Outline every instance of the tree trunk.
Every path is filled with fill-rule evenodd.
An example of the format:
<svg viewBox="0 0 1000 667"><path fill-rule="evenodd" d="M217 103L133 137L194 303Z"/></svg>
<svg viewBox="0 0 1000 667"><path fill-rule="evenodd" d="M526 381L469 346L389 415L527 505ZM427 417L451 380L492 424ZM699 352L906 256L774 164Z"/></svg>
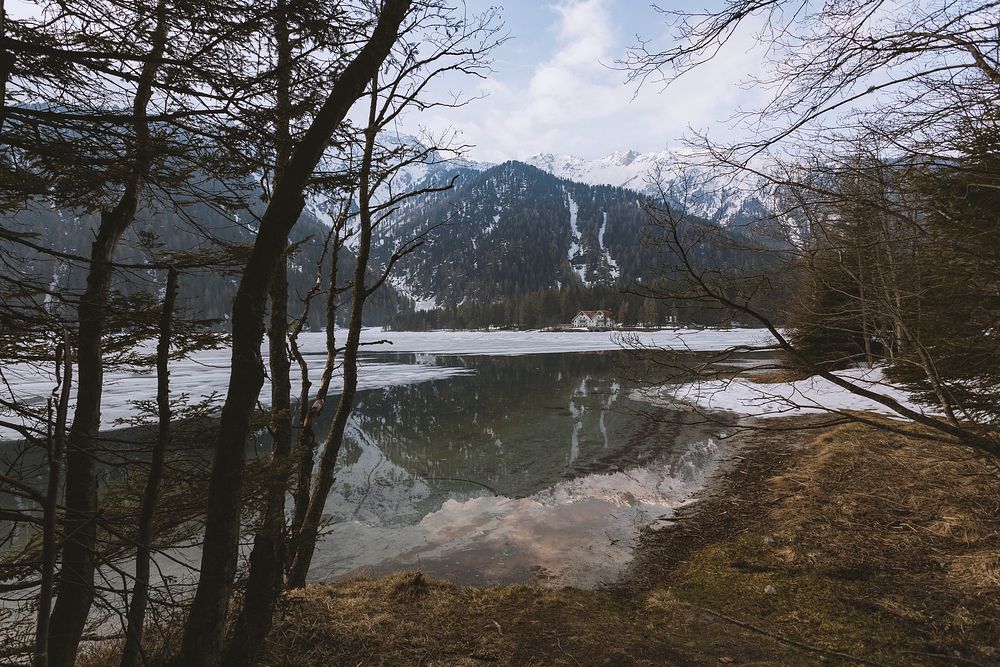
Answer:
<svg viewBox="0 0 1000 667"><path fill-rule="evenodd" d="M372 220L370 206L370 177L374 144L379 129L375 126L378 89L377 78L373 76L370 112L359 182L359 211L360 235L352 287L352 302L347 339L343 353L343 386L336 412L325 442L309 504L299 532L295 535L296 551L289 575L289 588L299 588L304 586L315 548L324 507L335 477L335 469L348 419L352 410L357 389L358 369L358 354L364 306L369 294L365 285L372 235Z"/></svg>
<svg viewBox="0 0 1000 667"><path fill-rule="evenodd" d="M7 49L5 45L0 45L0 131L1 133L6 120L7 98L6 91L11 72L13 68L15 60L14 55ZM7 16L4 0L0 0L0 44L7 39Z"/></svg>
<svg viewBox="0 0 1000 667"><path fill-rule="evenodd" d="M168 270L165 295L159 325L159 335L156 360L157 382L158 432L152 455L150 469L141 505L138 529L134 587L128 613L125 644L120 667L135 667L139 664L140 652L148 600L151 548L154 537L154 518L163 472L166 451L171 437L171 410L169 390L169 350L177 287L177 270L171 266Z"/></svg>
<svg viewBox="0 0 1000 667"><path fill-rule="evenodd" d="M409 11L411 0L387 0L384 4L376 27L370 39L341 75L311 125L297 145L260 221L259 230L234 300L231 373L227 396L222 410L217 444L209 483L205 534L198 587L186 625L178 664L187 667L209 667L218 664L221 658L223 634L237 561L245 450L251 417L264 379L260 349L265 301L274 271L285 248L283 241L298 218L304 206L303 192L331 137L395 43L401 23Z"/></svg>
<svg viewBox="0 0 1000 667"><path fill-rule="evenodd" d="M93 581L95 570L94 553L96 545L97 485L94 451L100 422L103 381L102 339L112 271L111 258L121 234L134 216L135 200L124 203L109 214L103 214L99 234L92 246L90 270L79 310L80 327L78 337L78 379L77 402L67 442L65 500L66 509L62 565L59 577L58 597L50 619L49 665L61 667L71 667L75 661L76 652L94 596Z"/></svg>
<svg viewBox="0 0 1000 667"><path fill-rule="evenodd" d="M121 197L114 209L102 213L98 234L92 245L86 287L79 306L78 377L77 403L67 442L65 502L66 509L63 563L59 578L59 594L50 619L49 664L55 667L72 667L94 596L97 499L97 484L94 450L100 423L103 382L103 337L113 266L113 255L121 236L134 219L150 161L149 133L146 110L151 98L159 60L165 48L167 11L165 0L159 0L156 12L156 25L152 34L150 56L141 71L133 104L135 143L132 166Z"/></svg>
<svg viewBox="0 0 1000 667"><path fill-rule="evenodd" d="M285 525L285 496L287 491L292 438L290 364L287 344L288 322L288 269L287 252L282 252L270 286L270 321L268 329L269 364L271 381L272 447L264 506L249 561L249 570L243 605L223 654L222 664L233 667L252 664L260 645L270 630L274 607L282 590L286 554ZM291 112L290 94L292 57L286 4L284 0L277 0L274 22L274 32L277 48L276 128L275 182L282 179L289 156ZM287 232L283 240L283 248L288 249Z"/></svg>
<svg viewBox="0 0 1000 667"><path fill-rule="evenodd" d="M366 238L365 226L362 224L348 333L343 354L343 386L333 421L324 443L315 482L311 490L310 499L297 534L292 537L296 546L287 586L292 589L304 586L318 537L318 533L326 500L334 481L334 473L348 419L352 410L357 388L358 370L357 353L360 343L361 324L365 299L364 275L368 260L368 246L370 242L371 230L369 225Z"/></svg>
<svg viewBox="0 0 1000 667"><path fill-rule="evenodd" d="M68 332L64 331L63 341L56 358L56 372L59 383L54 429L48 443L48 462L49 476L43 512L42 551L42 564L36 627L34 667L47 667L49 627L57 551L56 534L61 466L65 447L67 415L72 385L72 356ZM60 361L63 367L60 374Z"/></svg>
<svg viewBox="0 0 1000 667"><path fill-rule="evenodd" d="M297 537L304 521L309 502L315 451L318 445L315 432L315 422L325 405L337 358L335 329L336 325L338 260L341 243L338 233L333 248L326 306L326 343L327 355L323 371L315 399L302 414L296 455L297 461L297 475L294 497L293 515L290 531L292 537L290 557L293 561L298 551ZM307 386L308 371L303 356L297 356L303 383L303 389ZM301 408L305 406L309 395L303 392Z"/></svg>
<svg viewBox="0 0 1000 667"><path fill-rule="evenodd" d="M287 255L279 263L272 282L270 304L269 355L272 389L272 450L263 511L249 560L249 571L243 605L225 649L222 664L231 667L251 665L261 643L270 629L275 604L282 590L286 549L285 536L285 497L289 475L291 437L289 364L285 336L287 329Z"/></svg>

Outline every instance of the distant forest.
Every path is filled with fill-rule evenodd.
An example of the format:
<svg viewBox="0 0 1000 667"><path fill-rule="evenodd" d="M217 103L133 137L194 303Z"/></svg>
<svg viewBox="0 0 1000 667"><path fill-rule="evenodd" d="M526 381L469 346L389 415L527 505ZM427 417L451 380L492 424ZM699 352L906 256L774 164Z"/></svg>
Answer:
<svg viewBox="0 0 1000 667"><path fill-rule="evenodd" d="M420 311L403 312L392 318L390 328L397 330L476 329L491 327L523 329L537 329L567 325L579 311L604 309L612 312L616 323L622 326L659 327L671 322L683 326L754 326L750 318L733 318L718 308L707 304L695 304L656 298L624 285L588 287L571 287L538 291L521 296L508 297L491 303L469 301L458 306ZM654 284L653 289L663 289Z"/></svg>

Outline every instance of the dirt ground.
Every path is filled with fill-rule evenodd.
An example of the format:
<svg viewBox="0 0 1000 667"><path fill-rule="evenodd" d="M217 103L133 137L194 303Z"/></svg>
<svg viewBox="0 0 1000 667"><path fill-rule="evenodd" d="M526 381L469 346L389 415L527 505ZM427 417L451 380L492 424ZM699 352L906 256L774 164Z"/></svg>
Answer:
<svg viewBox="0 0 1000 667"><path fill-rule="evenodd" d="M995 465L976 459L960 448L851 425L820 431L754 431L735 437L732 457L700 500L681 511L673 527L645 535L628 576L611 590L598 591L521 587L461 588L412 573L318 587L287 596L261 664L266 665L792 665L827 664L910 665L1000 665L1000 475Z"/></svg>

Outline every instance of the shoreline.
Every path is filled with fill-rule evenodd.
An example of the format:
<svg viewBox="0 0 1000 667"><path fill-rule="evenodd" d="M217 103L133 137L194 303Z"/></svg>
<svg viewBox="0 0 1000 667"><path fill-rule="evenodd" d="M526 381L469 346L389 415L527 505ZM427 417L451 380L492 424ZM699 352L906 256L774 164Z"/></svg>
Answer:
<svg viewBox="0 0 1000 667"><path fill-rule="evenodd" d="M302 665L342 664L503 665L597 665L840 664L913 665L1000 664L1000 535L996 528L1000 483L984 461L969 458L961 448L849 425L818 430L741 432L730 438L727 455L712 481L674 516L673 527L644 532L634 560L623 579L603 590L522 586L461 587L412 572L311 587L287 595L260 665L287 664L288 656L303 656Z"/></svg>
<svg viewBox="0 0 1000 667"><path fill-rule="evenodd" d="M649 587L649 578L666 576L689 554L700 546L730 537L740 529L740 523L750 518L749 510L759 506L767 479L783 472L793 465L795 456L809 446L809 431L780 431L746 430L730 427L734 432L723 438L725 454L718 460L716 469L705 485L686 502L675 510L668 526L655 530L648 528L643 530L635 550L635 560L609 589L617 591L638 591ZM807 426L814 422L814 418L798 416L780 419L784 428L794 425ZM732 518L735 510L739 510L739 521Z"/></svg>
<svg viewBox="0 0 1000 667"><path fill-rule="evenodd" d="M522 585L460 586L412 572L308 586L284 595L258 665L317 667L333 664L454 666L589 665L890 665L895 666L1000 665L1000 480L989 462L971 457L960 447L849 424L824 429L743 431L729 438L728 452L711 483L675 514L671 528L644 531L634 560L618 583L599 590ZM116 666L118 648L95 645L79 662L86 667ZM163 628L162 655L148 655L150 665L167 664L176 638L174 626ZM808 418L769 421L771 427L809 426Z"/></svg>

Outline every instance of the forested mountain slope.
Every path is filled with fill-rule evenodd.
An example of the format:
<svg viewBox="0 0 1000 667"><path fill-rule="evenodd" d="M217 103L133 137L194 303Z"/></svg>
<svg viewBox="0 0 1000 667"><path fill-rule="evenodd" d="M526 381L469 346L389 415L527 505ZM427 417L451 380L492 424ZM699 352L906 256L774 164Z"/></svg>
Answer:
<svg viewBox="0 0 1000 667"><path fill-rule="evenodd" d="M256 232L256 218L248 212L228 212L205 204L171 207L161 204L148 204L139 212L136 222L126 233L115 255L115 262L131 267L162 262L167 255L179 251L202 252L206 257L206 267L186 269L180 277L179 302L190 318L219 320L222 327L230 315L239 277L238 270L227 268L226 256L238 257L246 253ZM27 235L33 245L60 253L84 258L88 256L99 222L98 215L73 212L40 201L10 217L4 225L7 229ZM293 317L301 311L300 301L315 281L316 269L329 228L315 211L306 210L290 236L294 246L289 262L289 290ZM30 275L43 277L56 296L49 299L52 307L72 307L84 287L85 265L83 261L68 261L41 252L19 249L27 259L18 269ZM162 291L163 272L138 268L121 268L116 274L113 288L125 296L141 292L157 295ZM407 305L387 284L371 301L365 319L371 324L380 324ZM339 257L339 274L349 276L354 266L353 254L344 249ZM323 326L323 308L317 307L311 310L308 320L310 327Z"/></svg>
<svg viewBox="0 0 1000 667"><path fill-rule="evenodd" d="M649 196L621 187L584 184L560 178L522 162L508 162L480 172L463 170L454 189L420 198L401 209L381 227L374 256L384 263L403 239L425 238L424 244L398 264L394 283L422 307L457 305L470 300L485 303L519 295L551 289L625 285L638 281L654 281L664 273L664 252L643 241L649 229ZM721 264L739 261L738 252L720 245L707 245L699 249L707 261ZM714 224L700 219L694 224Z"/></svg>

